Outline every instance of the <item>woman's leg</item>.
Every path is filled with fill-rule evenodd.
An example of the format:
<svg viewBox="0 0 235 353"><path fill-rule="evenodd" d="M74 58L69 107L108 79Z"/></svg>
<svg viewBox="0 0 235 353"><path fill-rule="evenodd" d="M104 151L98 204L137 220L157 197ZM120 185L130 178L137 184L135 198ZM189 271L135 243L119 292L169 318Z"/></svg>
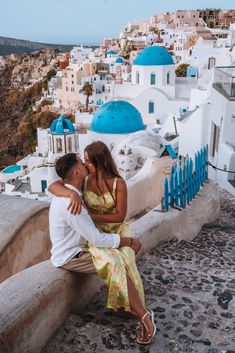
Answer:
<svg viewBox="0 0 235 353"><path fill-rule="evenodd" d="M140 321L146 313L147 311L143 305L138 295L138 293L132 281L128 275L127 276L127 282L128 290L129 304L131 309L136 315L138 319L138 321ZM143 325L141 330L138 332L138 336L139 340L145 340L152 336L152 335L154 331L154 327L151 320L150 315L147 315L144 321L147 328L147 331Z"/></svg>

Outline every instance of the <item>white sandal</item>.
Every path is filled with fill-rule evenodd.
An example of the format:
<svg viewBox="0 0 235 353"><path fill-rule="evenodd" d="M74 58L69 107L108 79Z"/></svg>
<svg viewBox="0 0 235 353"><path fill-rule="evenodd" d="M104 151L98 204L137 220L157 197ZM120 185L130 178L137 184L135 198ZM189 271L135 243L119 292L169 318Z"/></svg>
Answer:
<svg viewBox="0 0 235 353"><path fill-rule="evenodd" d="M156 326L154 322L154 312L152 311L146 310L146 312L141 319L139 323L138 321L137 328L137 330L141 328L141 326L142 324L147 332L149 331L149 330L144 321L147 315L150 315L150 318L154 328L152 335L146 340L139 340L138 336L137 339L137 343L142 344L147 344L151 343L156 333Z"/></svg>

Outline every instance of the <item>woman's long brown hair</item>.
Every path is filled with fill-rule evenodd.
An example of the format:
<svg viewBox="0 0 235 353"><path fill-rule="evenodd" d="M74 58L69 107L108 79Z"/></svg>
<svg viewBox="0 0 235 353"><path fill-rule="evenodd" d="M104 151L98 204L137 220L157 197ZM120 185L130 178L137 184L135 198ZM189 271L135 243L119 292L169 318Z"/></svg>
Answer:
<svg viewBox="0 0 235 353"><path fill-rule="evenodd" d="M84 151L87 152L90 162L94 165L97 170L101 169L107 189L108 189L113 199L113 196L109 186L108 185L106 181L106 178L111 176L112 177L116 177L120 178L121 177L117 169L117 168L110 151L106 145L106 144L100 141L99 141L91 143L87 146L86 147ZM96 182L99 189L101 193L102 193L98 183L98 177L96 173Z"/></svg>

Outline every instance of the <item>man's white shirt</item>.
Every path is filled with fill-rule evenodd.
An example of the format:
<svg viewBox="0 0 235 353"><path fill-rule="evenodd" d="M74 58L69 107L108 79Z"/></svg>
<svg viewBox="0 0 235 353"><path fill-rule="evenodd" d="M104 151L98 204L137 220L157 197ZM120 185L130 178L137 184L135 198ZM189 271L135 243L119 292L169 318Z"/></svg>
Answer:
<svg viewBox="0 0 235 353"><path fill-rule="evenodd" d="M69 198L54 196L51 203L49 214L50 237L52 244L51 255L51 260L54 266L58 267L62 266L68 262L77 254L86 249L87 242L91 243L97 247L118 248L120 243L120 236L117 234L113 234L101 233L95 226L86 209L82 206L80 214L73 215L67 210L70 200ZM79 193L77 189L70 184L66 184L67 187Z"/></svg>

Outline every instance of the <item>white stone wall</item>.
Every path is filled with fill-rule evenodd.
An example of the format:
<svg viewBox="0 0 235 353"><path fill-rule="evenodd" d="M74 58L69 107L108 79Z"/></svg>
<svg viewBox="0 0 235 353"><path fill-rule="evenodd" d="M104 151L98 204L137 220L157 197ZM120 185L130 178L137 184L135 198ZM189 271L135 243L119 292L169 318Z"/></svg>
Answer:
<svg viewBox="0 0 235 353"><path fill-rule="evenodd" d="M123 141L129 134L102 134L89 130L88 129L87 134L79 134L79 154L80 152L83 156L83 152L86 146L91 143L97 141L101 141L103 142L111 149L116 145Z"/></svg>
<svg viewBox="0 0 235 353"><path fill-rule="evenodd" d="M42 180L43 180L47 181L47 185L48 187L48 168L46 167L39 167L41 168L36 168L29 174L30 180L31 192L35 193L39 193L42 192Z"/></svg>
<svg viewBox="0 0 235 353"><path fill-rule="evenodd" d="M180 133L179 142L179 154L184 156L188 155L190 157L194 160L194 154L198 151L203 147L206 142L203 138L204 127L203 120L206 115L206 111L208 111L207 106L203 106L199 108L187 118L181 122L177 122L177 126L179 126L179 135Z"/></svg>
<svg viewBox="0 0 235 353"><path fill-rule="evenodd" d="M235 102L227 99L213 88L212 87L211 98L210 112L208 122L208 133L207 137L209 145L209 158L211 162L219 168L224 169L235 171L235 118L233 118L235 110ZM216 181L219 185L227 190L235 196L235 190L232 186L227 180L235 180L235 174L231 174L224 172L220 171L216 171L209 167L209 174L212 179ZM219 128L218 149L215 150L214 158L211 153L212 147L212 122Z"/></svg>
<svg viewBox="0 0 235 353"><path fill-rule="evenodd" d="M160 119L162 114L167 115L171 113L174 114L178 113L179 108L184 107L188 105L189 101L186 99L171 100L166 94L160 90L156 88L148 88L142 92L134 99L130 102L140 111L145 124L156 123L156 119ZM154 113L149 113L149 102L154 102Z"/></svg>
<svg viewBox="0 0 235 353"><path fill-rule="evenodd" d="M147 66L133 65L132 70L132 84L136 86L139 85L147 87L152 88L158 88L162 90L164 92L171 98L175 98L175 66L173 65L153 66ZM156 79L155 84L151 84L151 74L155 74ZM139 84L137 82L137 73L139 73ZM168 73L169 75L169 82L167 79Z"/></svg>
<svg viewBox="0 0 235 353"><path fill-rule="evenodd" d="M48 133L49 129L47 129L37 128L37 141L38 153L41 153L43 155L47 154L48 150Z"/></svg>

